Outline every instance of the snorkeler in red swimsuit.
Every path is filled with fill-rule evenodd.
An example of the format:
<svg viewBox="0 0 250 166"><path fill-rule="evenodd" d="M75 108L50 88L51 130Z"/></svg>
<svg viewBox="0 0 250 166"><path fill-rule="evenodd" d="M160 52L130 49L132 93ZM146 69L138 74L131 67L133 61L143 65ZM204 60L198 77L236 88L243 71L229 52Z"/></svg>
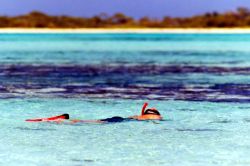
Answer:
<svg viewBox="0 0 250 166"><path fill-rule="evenodd" d="M28 120L25 121L30 122L57 122L59 123L65 120L69 120L69 122L73 124L76 123L109 123L122 122L132 120L140 120L138 121L145 120L162 120L162 117L158 110L154 109L156 108L152 108L146 109L146 108L148 105L148 103L144 103L144 104L141 111L141 115L130 116L130 117L125 118L117 116L110 118L95 120L70 120L69 115L70 114L63 114L61 115L48 118L26 119Z"/></svg>

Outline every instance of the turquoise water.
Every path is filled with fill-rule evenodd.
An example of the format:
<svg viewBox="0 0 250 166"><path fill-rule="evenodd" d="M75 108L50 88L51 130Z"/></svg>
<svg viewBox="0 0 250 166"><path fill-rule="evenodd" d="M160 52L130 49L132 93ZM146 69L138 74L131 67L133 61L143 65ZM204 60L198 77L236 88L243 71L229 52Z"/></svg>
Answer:
<svg viewBox="0 0 250 166"><path fill-rule="evenodd" d="M168 165L174 166L187 165L198 166L249 165L250 143L249 133L250 129L250 46L250 34L198 34L62 34L0 34L0 97L1 119L0 124L2 128L0 135L0 165L48 166L111 165ZM159 109L165 121L126 122L101 125L93 124L80 124L26 123L24 119L39 117L46 117L68 112L73 119L98 119L116 116L126 117L132 115L139 114L142 104L147 100L151 106Z"/></svg>
<svg viewBox="0 0 250 166"><path fill-rule="evenodd" d="M192 34L133 34L41 34L8 34L10 35L0 34L0 54L1 52L0 62L14 64L12 63L53 64L82 64L127 63L131 64L140 63L171 64L215 65L238 66L249 66L250 56L249 58L250 47L247 46L250 42L250 34L229 34L225 35L205 34Z"/></svg>

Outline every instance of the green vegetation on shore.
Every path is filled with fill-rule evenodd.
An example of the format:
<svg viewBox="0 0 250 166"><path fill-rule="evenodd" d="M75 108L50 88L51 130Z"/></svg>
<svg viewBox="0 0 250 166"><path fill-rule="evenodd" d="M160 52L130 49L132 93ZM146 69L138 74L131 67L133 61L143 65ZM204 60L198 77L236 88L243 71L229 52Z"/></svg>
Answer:
<svg viewBox="0 0 250 166"><path fill-rule="evenodd" d="M153 19L148 17L144 17L137 20L127 16L121 13L114 14L113 16L109 16L106 14L102 14L89 18L78 17L60 16L50 16L40 12L34 11L26 15L17 16L13 17L4 16L0 16L0 27L5 28L56 28L215 28L246 27L250 27L250 10L246 8L241 7L234 11L227 12L223 13L219 13L215 12L191 17L183 18L179 18L165 17L162 19Z"/></svg>

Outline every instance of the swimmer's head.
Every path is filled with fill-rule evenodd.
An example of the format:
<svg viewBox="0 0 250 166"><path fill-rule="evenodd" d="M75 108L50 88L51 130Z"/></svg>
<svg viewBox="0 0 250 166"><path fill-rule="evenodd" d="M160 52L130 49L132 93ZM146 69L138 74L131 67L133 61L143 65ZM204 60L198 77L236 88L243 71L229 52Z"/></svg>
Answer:
<svg viewBox="0 0 250 166"><path fill-rule="evenodd" d="M144 103L143 107L142 108L141 116L140 117L145 120L150 119L162 119L161 115L157 109L153 108L146 109L146 108L148 105L148 103Z"/></svg>

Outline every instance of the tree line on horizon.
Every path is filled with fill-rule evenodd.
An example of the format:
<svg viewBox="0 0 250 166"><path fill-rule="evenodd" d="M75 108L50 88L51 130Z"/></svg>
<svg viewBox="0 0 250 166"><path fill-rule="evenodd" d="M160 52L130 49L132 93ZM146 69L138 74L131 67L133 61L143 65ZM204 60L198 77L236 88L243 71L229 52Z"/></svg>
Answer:
<svg viewBox="0 0 250 166"><path fill-rule="evenodd" d="M19 28L207 28L220 27L224 28L231 27L250 27L250 10L247 8L241 7L234 11L230 11L223 13L213 12L195 16L182 18L180 17L169 17L167 16L161 19L157 19L153 18L145 17L138 19L134 19L121 13L117 13L111 16L104 13L99 15L88 18L81 17L59 16L50 16L44 13L38 11L34 11L30 13L25 15L9 17L10 16L0 16L0 27L5 28L12 27Z"/></svg>

